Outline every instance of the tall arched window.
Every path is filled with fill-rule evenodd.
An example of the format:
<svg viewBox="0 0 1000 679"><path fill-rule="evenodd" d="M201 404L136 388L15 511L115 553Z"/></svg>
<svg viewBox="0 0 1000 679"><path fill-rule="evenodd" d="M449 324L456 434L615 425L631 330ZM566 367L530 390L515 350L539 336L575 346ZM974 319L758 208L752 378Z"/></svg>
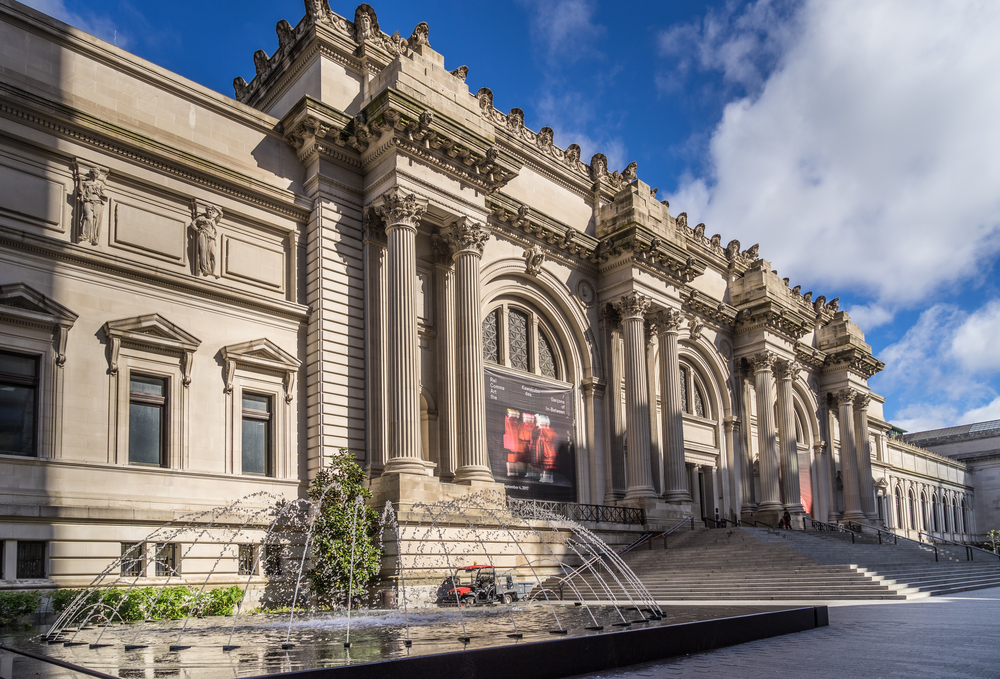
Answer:
<svg viewBox="0 0 1000 679"><path fill-rule="evenodd" d="M903 527L904 523L904 518L902 504L902 497L900 488L897 486L894 493L895 499L895 508L896 522L899 527Z"/></svg>
<svg viewBox="0 0 1000 679"><path fill-rule="evenodd" d="M529 307L505 302L485 315L482 325L483 355L485 362L504 366L554 379L565 379L562 354L551 329L541 315Z"/></svg>
<svg viewBox="0 0 1000 679"><path fill-rule="evenodd" d="M962 533L969 533L968 525L968 519L967 506L964 497L961 501Z"/></svg>
<svg viewBox="0 0 1000 679"><path fill-rule="evenodd" d="M929 511L928 507L925 493L921 492L920 498L921 508L921 525L914 527L923 530L927 530L930 523Z"/></svg>
<svg viewBox="0 0 1000 679"><path fill-rule="evenodd" d="M912 529L918 529L916 518L915 502L912 490L908 491L909 513L909 524Z"/></svg>
<svg viewBox="0 0 1000 679"><path fill-rule="evenodd" d="M937 505L938 503L936 494L932 494L931 499L931 522L932 530L936 532L939 530L938 522L938 518Z"/></svg>
<svg viewBox="0 0 1000 679"><path fill-rule="evenodd" d="M681 404L683 412L700 417L711 419L713 416L709 402L706 396L708 393L707 386L699 371L690 366L682 364L680 368L681 390Z"/></svg>

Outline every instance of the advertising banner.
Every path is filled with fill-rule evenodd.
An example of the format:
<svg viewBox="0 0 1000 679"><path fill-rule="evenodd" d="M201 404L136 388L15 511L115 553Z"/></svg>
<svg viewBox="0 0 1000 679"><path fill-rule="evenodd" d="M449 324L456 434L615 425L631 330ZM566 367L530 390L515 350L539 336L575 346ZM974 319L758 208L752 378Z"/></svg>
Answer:
<svg viewBox="0 0 1000 679"><path fill-rule="evenodd" d="M512 497L567 502L576 502L576 483L573 404L573 390L569 387L558 387L523 377L515 376L487 367L485 371L487 440L491 470L495 479L504 483L508 495Z"/></svg>

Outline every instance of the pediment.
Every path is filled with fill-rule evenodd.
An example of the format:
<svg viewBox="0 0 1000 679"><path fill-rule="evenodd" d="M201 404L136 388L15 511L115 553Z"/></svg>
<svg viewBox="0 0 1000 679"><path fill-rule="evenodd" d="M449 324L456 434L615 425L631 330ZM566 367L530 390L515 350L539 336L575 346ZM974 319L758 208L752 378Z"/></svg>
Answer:
<svg viewBox="0 0 1000 679"><path fill-rule="evenodd" d="M78 315L32 288L22 283L15 283L0 286L0 317L5 317L15 321L31 323L38 325L72 327Z"/></svg>
<svg viewBox="0 0 1000 679"><path fill-rule="evenodd" d="M301 362L293 356L266 338L262 338L243 343L223 347L221 353L224 360L267 368L272 370L287 371L297 370Z"/></svg>
<svg viewBox="0 0 1000 679"><path fill-rule="evenodd" d="M109 338L136 344L162 348L167 348L185 352L193 352L201 345L200 340L167 320L158 314L147 315L106 322L104 329Z"/></svg>

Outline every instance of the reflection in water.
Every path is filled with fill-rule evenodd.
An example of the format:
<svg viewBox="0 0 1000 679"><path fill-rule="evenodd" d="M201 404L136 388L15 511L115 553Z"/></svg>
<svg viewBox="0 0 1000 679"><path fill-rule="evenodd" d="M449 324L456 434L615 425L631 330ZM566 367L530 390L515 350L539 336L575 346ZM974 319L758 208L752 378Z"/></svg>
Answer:
<svg viewBox="0 0 1000 679"><path fill-rule="evenodd" d="M411 648L405 647L406 629L403 613L397 610L355 612L351 622L352 648L344 649L348 618L342 614L314 614L293 622L290 639L295 648L282 649L288 625L288 616L271 614L249 616L240 620L235 638L241 647L228 652L222 650L233 624L230 616L190 620L185 643L191 647L175 652L169 651L183 621L162 622L156 629L144 628L139 639L146 648L124 651L135 632L135 624L111 625L101 641L110 647L90 649L88 645L66 647L60 644L47 644L38 637L44 628L0 637L8 645L128 679L175 677L182 679L220 679L368 662L401 657L551 640L551 613L545 605L534 604L518 608L518 629L525 637L518 640L510 639L511 619L506 606L467 608L462 611L469 643L461 643L462 629L458 609L412 609L409 614ZM779 606L738 607L732 606L666 608L664 621L635 624L632 629L783 609ZM564 620L570 636L593 634L583 628L592 625L590 614L580 607L560 606L559 618ZM608 634L622 631L611 624L620 620L614 607L594 607L590 610ZM100 630L82 630L76 641L93 642ZM72 676L60 670L39 676Z"/></svg>

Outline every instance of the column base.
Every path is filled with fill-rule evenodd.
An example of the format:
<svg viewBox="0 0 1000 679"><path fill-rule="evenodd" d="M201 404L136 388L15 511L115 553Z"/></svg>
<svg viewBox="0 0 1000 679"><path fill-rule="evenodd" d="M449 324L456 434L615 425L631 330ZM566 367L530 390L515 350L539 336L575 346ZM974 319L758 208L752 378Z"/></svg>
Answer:
<svg viewBox="0 0 1000 679"><path fill-rule="evenodd" d="M779 520L782 518L783 512L783 508L779 507L777 508L761 508L755 513L751 515L750 522L755 521L777 528Z"/></svg>
<svg viewBox="0 0 1000 679"><path fill-rule="evenodd" d="M791 526L793 530L805 530L805 524L808 516L804 508L801 504L792 504L788 505L785 505L784 509L789 512L791 519Z"/></svg>
<svg viewBox="0 0 1000 679"><path fill-rule="evenodd" d="M407 457L399 457L391 459L387 462L382 472L383 475L396 473L419 474L429 476L433 476L433 471L436 466L434 463L419 458Z"/></svg>
<svg viewBox="0 0 1000 679"><path fill-rule="evenodd" d="M670 504L692 504L692 499L690 495L687 491L668 491L664 493L664 501Z"/></svg>
<svg viewBox="0 0 1000 679"><path fill-rule="evenodd" d="M841 523L850 522L854 522L861 523L867 520L862 512L858 511L859 512L845 512L840 520Z"/></svg>
<svg viewBox="0 0 1000 679"><path fill-rule="evenodd" d="M489 467L478 465L466 465L458 468L455 473L453 483L460 484L468 484L474 482L494 482L494 478Z"/></svg>
<svg viewBox="0 0 1000 679"><path fill-rule="evenodd" d="M624 500L627 502L634 500L642 500L647 498L656 499L657 495L655 489L651 486L634 486L627 489Z"/></svg>

